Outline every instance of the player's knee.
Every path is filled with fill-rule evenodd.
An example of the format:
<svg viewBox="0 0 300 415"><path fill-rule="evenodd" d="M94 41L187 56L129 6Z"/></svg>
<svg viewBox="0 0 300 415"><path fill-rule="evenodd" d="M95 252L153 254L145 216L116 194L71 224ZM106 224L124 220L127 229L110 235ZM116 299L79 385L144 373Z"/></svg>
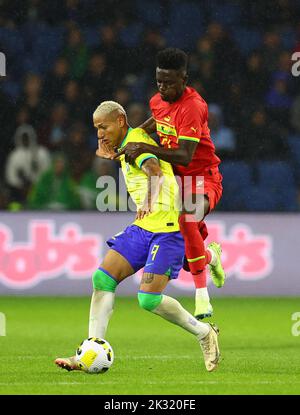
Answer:
<svg viewBox="0 0 300 415"><path fill-rule="evenodd" d="M157 294L141 292L138 292L138 300L140 307L148 311L152 311L161 303L162 299L162 294Z"/></svg>
<svg viewBox="0 0 300 415"><path fill-rule="evenodd" d="M114 292L118 284L114 277L109 274L106 270L99 268L94 273L92 277L93 287L95 290L99 290L106 291Z"/></svg>

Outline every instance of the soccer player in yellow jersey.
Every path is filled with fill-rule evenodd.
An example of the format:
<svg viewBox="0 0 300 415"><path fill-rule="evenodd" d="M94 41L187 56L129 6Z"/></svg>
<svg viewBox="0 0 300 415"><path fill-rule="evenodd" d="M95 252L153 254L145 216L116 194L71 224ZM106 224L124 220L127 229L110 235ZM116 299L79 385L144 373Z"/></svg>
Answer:
<svg viewBox="0 0 300 415"><path fill-rule="evenodd" d="M107 243L110 248L101 265L95 272L92 277L94 291L91 302L89 324L89 337L105 338L106 329L113 310L116 289L119 283L142 268L144 269L138 293L138 302L142 308L157 315L181 327L195 336L202 349L206 370L211 371L217 367L220 355L218 344L218 330L213 324L200 322L181 306L178 301L162 293L170 279L176 279L181 268L184 254L184 241L179 229L178 218L179 212L176 202L179 190L171 165L167 162L159 160L152 153L144 153L136 158L134 165L130 165L125 162L125 156L120 157L121 165L128 191L137 207L136 220L122 232L109 239ZM114 149L120 149L129 142L143 142L155 145L155 141L141 129L133 129L129 127L125 110L121 105L113 101L105 101L98 106L93 115L94 126L97 130L99 143L98 156L105 157ZM68 370L74 370L79 369L74 357L56 359L55 363L59 366Z"/></svg>

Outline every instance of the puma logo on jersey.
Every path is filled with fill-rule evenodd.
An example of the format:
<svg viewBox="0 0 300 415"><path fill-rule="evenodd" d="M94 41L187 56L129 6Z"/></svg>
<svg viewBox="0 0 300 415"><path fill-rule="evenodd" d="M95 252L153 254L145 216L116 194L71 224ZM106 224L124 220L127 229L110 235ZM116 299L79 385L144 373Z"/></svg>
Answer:
<svg viewBox="0 0 300 415"><path fill-rule="evenodd" d="M171 118L170 116L166 116L165 118L164 116L164 120L167 122L168 122L172 119Z"/></svg>
<svg viewBox="0 0 300 415"><path fill-rule="evenodd" d="M191 130L195 132L196 133L197 132L197 128L193 127L191 127Z"/></svg>

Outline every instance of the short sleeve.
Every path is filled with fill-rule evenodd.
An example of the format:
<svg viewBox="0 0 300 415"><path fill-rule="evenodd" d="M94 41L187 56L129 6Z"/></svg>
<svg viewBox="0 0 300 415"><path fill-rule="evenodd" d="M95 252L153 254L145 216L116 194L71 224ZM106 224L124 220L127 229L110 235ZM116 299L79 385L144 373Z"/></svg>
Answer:
<svg viewBox="0 0 300 415"><path fill-rule="evenodd" d="M154 155L150 153L144 153L142 154L135 159L135 162L138 167L141 168L143 163L144 162L149 159L152 158L159 160L158 159L155 155Z"/></svg>
<svg viewBox="0 0 300 415"><path fill-rule="evenodd" d="M179 140L185 140L197 142L200 142L200 140L204 125L207 121L207 106L196 103L193 106L193 103L189 103L189 107L183 109L182 115L180 120L179 131L177 132Z"/></svg>
<svg viewBox="0 0 300 415"><path fill-rule="evenodd" d="M157 146L155 142L144 130L140 128L136 128L131 131L131 133L126 141L126 144L130 142L135 142L144 143ZM147 159L154 158L158 160L158 159L154 154L150 153L143 153L139 156L135 159L135 163L140 169L142 165Z"/></svg>

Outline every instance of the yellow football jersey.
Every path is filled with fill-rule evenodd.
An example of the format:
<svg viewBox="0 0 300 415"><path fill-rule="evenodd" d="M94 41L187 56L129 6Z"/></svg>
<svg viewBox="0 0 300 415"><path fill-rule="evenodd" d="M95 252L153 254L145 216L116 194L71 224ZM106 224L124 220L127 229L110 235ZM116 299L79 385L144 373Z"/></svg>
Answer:
<svg viewBox="0 0 300 415"><path fill-rule="evenodd" d="M158 198L153 208L153 212L146 216L140 220L135 220L134 224L150 232L161 233L179 231L178 216L179 218L179 189L171 164L162 160L158 160L164 177L163 184ZM143 162L150 158L158 158L150 153L144 153L135 159L135 164L131 165L125 162L125 155L120 156L121 166L127 189L138 210L142 205L146 197L148 185L148 177L141 167ZM127 133L120 147L120 149L130 142L142 142L157 146L156 142L141 128L129 128Z"/></svg>

